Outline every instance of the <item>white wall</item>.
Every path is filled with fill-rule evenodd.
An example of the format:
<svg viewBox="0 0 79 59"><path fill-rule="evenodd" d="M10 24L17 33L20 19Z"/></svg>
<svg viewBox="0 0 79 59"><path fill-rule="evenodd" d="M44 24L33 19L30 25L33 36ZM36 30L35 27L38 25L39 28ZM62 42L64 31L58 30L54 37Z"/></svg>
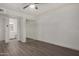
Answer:
<svg viewBox="0 0 79 59"><path fill-rule="evenodd" d="M21 41L23 42L26 42L26 19L27 18L23 17L21 19L21 39L22 37Z"/></svg>
<svg viewBox="0 0 79 59"><path fill-rule="evenodd" d="M17 18L17 34L18 34L17 38L20 42L22 38L21 37L21 18Z"/></svg>
<svg viewBox="0 0 79 59"><path fill-rule="evenodd" d="M0 41L5 40L5 16L0 14Z"/></svg>
<svg viewBox="0 0 79 59"><path fill-rule="evenodd" d="M49 11L49 12L42 15L38 18L37 17L38 21L38 40L44 41L47 42L58 45L70 48L79 50L79 4L70 4L72 5L67 5L63 7L56 10Z"/></svg>
<svg viewBox="0 0 79 59"><path fill-rule="evenodd" d="M37 24L36 20L26 20L26 37L28 38L37 39Z"/></svg>

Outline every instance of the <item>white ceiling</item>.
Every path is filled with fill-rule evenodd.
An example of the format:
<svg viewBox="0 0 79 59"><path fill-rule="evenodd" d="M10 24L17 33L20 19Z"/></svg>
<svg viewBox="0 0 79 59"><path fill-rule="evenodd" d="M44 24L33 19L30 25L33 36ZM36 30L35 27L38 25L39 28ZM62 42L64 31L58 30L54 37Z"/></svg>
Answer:
<svg viewBox="0 0 79 59"><path fill-rule="evenodd" d="M22 8L27 5L29 4L27 3L0 3L0 8L2 8L6 10L16 11L16 13L21 14L27 15L25 16L28 17L29 15L29 19L31 17L36 17L36 16L41 14L51 9L54 9L65 4L60 3L41 3L37 4L38 8L38 10L33 9L29 7L25 9Z"/></svg>

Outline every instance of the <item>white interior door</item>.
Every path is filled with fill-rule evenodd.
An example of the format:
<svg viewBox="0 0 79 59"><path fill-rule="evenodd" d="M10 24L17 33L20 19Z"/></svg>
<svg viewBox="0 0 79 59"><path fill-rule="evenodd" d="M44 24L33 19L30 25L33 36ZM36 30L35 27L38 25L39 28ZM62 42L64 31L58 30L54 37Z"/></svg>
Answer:
<svg viewBox="0 0 79 59"><path fill-rule="evenodd" d="M8 43L9 41L9 19L5 19L5 42Z"/></svg>
<svg viewBox="0 0 79 59"><path fill-rule="evenodd" d="M0 41L5 40L5 22L4 18L0 15Z"/></svg>

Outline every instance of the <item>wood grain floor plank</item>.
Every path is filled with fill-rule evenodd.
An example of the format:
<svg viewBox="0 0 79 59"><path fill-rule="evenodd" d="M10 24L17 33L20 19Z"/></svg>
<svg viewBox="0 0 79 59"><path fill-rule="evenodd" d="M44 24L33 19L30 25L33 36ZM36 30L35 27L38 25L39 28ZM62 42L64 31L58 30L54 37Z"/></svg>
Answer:
<svg viewBox="0 0 79 59"><path fill-rule="evenodd" d="M36 40L35 40L28 38L27 37L27 42L25 43L19 42L15 40L11 40L7 45L5 42L1 41L0 44L0 56L79 56L79 51L77 51L70 49L62 47L55 45L44 42Z"/></svg>

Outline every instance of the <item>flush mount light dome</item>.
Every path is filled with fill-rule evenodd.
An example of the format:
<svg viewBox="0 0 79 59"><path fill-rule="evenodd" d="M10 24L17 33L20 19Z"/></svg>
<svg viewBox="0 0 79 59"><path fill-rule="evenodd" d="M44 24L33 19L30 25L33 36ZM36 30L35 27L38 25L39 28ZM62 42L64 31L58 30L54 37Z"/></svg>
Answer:
<svg viewBox="0 0 79 59"><path fill-rule="evenodd" d="M28 7L32 8L35 8L35 5L31 5Z"/></svg>

